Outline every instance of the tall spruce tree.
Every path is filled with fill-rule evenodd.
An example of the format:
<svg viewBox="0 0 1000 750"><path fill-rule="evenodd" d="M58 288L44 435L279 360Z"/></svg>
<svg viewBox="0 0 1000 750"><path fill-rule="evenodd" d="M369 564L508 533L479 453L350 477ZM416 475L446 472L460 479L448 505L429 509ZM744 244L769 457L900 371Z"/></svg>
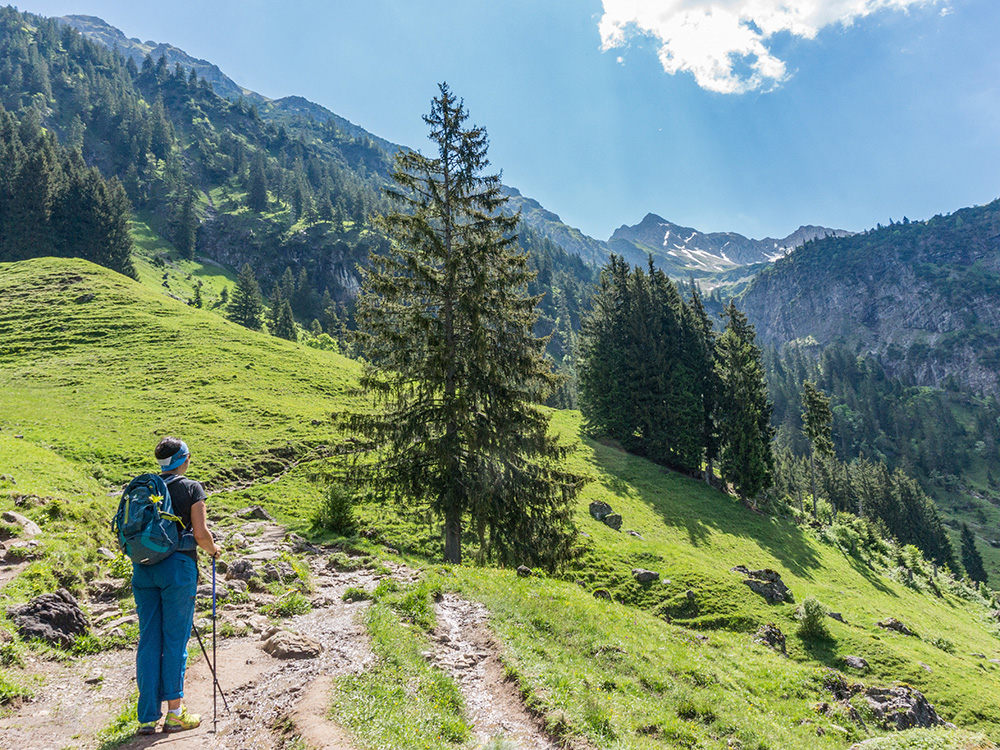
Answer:
<svg viewBox="0 0 1000 750"><path fill-rule="evenodd" d="M806 380L803 384L801 399L803 408L802 415L803 431L810 444L810 468L813 502L813 518L818 521L818 499L815 465L817 455L827 457L833 455L832 428L832 416L829 397L820 390L812 381Z"/></svg>
<svg viewBox="0 0 1000 750"><path fill-rule="evenodd" d="M970 579L979 583L986 583L988 578L981 555L977 548L974 535L966 523L962 523L960 536L961 558L962 563Z"/></svg>
<svg viewBox="0 0 1000 750"><path fill-rule="evenodd" d="M727 324L716 345L716 369L720 385L719 413L720 459L720 473L724 481L732 485L742 500L753 499L773 484L774 460L770 443L773 431L770 425L771 405L768 399L761 353L756 344L755 329L731 300L725 310Z"/></svg>
<svg viewBox="0 0 1000 750"><path fill-rule="evenodd" d="M543 341L533 336L537 300L524 292L532 277L524 254L516 248L514 231L520 218L505 213L499 175L487 175L487 133L482 127L467 126L468 111L443 83L425 119L437 154L432 157L404 149L397 153L393 187L386 194L400 210L375 219L392 242L389 248L371 258L358 303L360 339L368 365L361 381L378 406L373 413L349 415L344 422L368 440L367 450L350 468L351 477L380 492L429 509L443 520L445 562L460 563L464 528L478 536L481 556L506 563L553 566L568 555L572 539L570 505L581 480L559 467L564 450L547 432L549 418L536 404L555 383L543 353Z"/></svg>
<svg viewBox="0 0 1000 750"><path fill-rule="evenodd" d="M237 282L227 306L228 315L231 320L253 330L260 330L262 326L263 305L260 288L253 270L249 264L244 264L238 275Z"/></svg>

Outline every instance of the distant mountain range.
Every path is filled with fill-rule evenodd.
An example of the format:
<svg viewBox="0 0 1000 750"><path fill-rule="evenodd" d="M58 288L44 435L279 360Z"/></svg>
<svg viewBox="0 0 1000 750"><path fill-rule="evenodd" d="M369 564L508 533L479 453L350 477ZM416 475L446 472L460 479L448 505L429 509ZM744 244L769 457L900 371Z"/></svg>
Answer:
<svg viewBox="0 0 1000 750"><path fill-rule="evenodd" d="M513 187L505 187L513 209L521 211L524 222L538 233L592 264L602 265L612 253L618 253L632 263L644 265L651 254L655 263L671 276L705 278L743 266L772 262L812 239L827 236L848 236L849 232L813 226L803 226L784 239L750 239L735 233L703 233L695 229L679 226L650 213L636 226L621 226L607 241L597 240L562 222L559 216ZM403 147L375 135L320 105L298 96L269 99L232 81L216 64L192 56L173 45L127 37L121 30L94 16L70 15L58 19L77 29L86 36L141 63L147 55L157 61L162 55L170 67L178 65L208 81L219 95L229 99L243 99L254 104L265 118L278 122L289 118L302 117L322 123L330 120L353 137L369 139L391 154Z"/></svg>

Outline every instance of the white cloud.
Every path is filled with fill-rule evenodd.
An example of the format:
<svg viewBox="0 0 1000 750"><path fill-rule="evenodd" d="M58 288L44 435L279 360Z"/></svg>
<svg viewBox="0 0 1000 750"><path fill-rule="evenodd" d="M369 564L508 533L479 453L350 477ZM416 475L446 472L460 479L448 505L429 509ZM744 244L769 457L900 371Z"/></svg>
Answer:
<svg viewBox="0 0 1000 750"><path fill-rule="evenodd" d="M847 25L878 10L906 10L913 6L941 4L942 0L603 0L604 13L599 24L603 51L625 46L632 34L650 36L660 42L659 59L666 73L689 72L702 88L721 93L742 93L776 86L788 78L785 62L772 54L767 41L780 32L811 40L824 27L835 24Z"/></svg>

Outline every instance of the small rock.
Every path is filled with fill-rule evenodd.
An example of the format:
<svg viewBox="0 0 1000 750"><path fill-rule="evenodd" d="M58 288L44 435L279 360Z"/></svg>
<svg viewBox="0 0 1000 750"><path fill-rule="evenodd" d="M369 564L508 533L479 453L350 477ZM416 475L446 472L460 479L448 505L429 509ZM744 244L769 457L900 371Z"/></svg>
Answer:
<svg viewBox="0 0 1000 750"><path fill-rule="evenodd" d="M690 601L694 601L696 599L696 595L694 591L692 590L687 590L685 593L686 598Z"/></svg>
<svg viewBox="0 0 1000 750"><path fill-rule="evenodd" d="M852 655L848 655L843 657L845 665L854 669L865 671L869 670L869 664L864 658Z"/></svg>
<svg viewBox="0 0 1000 750"><path fill-rule="evenodd" d="M296 579L297 575L293 567L288 562L280 561L265 563L261 570L263 579L268 582L275 581L288 582Z"/></svg>
<svg viewBox="0 0 1000 750"><path fill-rule="evenodd" d="M281 631L270 636L262 645L264 651L279 659L301 659L318 657L322 650L322 645L317 641L304 635L285 631Z"/></svg>
<svg viewBox="0 0 1000 750"><path fill-rule="evenodd" d="M659 579L660 575L658 572L640 568L636 568L631 571L633 576L637 582L644 583L655 581Z"/></svg>
<svg viewBox="0 0 1000 750"><path fill-rule="evenodd" d="M16 525L20 527L24 537L32 537L41 534L41 528L35 523L21 514L11 511L7 511L2 514L2 520Z"/></svg>
<svg viewBox="0 0 1000 750"><path fill-rule="evenodd" d="M227 581L227 586L230 592L234 594L247 594L249 589L248 583L244 580L240 579L234 579Z"/></svg>
<svg viewBox="0 0 1000 750"><path fill-rule="evenodd" d="M244 508L235 512L234 515L238 518L245 520L260 520L272 522L274 521L273 517L259 505Z"/></svg>
<svg viewBox="0 0 1000 750"><path fill-rule="evenodd" d="M592 516L595 520L601 521L605 518L613 513L613 511L610 505L601 501L595 501L590 503L589 509Z"/></svg>
<svg viewBox="0 0 1000 750"><path fill-rule="evenodd" d="M751 590L765 598L770 605L794 601L789 589L781 580L780 574L771 569L751 570L742 565L731 568L732 572L740 573L745 576L744 582Z"/></svg>
<svg viewBox="0 0 1000 750"><path fill-rule="evenodd" d="M597 588L593 593L594 598L601 600L612 601L612 596L610 592L606 589L602 588Z"/></svg>
<svg viewBox="0 0 1000 750"><path fill-rule="evenodd" d="M516 570L517 575L520 577L530 577L533 571L526 566L520 565Z"/></svg>
<svg viewBox="0 0 1000 750"><path fill-rule="evenodd" d="M102 683L104 679L104 673L98 670L84 679L85 684L92 685L96 685Z"/></svg>
<svg viewBox="0 0 1000 750"><path fill-rule="evenodd" d="M91 599L110 599L126 589L130 582L125 579L103 579L91 582L88 586L88 591Z"/></svg>
<svg viewBox="0 0 1000 750"><path fill-rule="evenodd" d="M5 542L3 545L4 549L3 562L10 563L16 563L34 559L40 556L42 549L40 542L35 539L15 539Z"/></svg>
<svg viewBox="0 0 1000 750"><path fill-rule="evenodd" d="M846 624L846 621L840 612L827 612L827 616L840 622Z"/></svg>
<svg viewBox="0 0 1000 750"><path fill-rule="evenodd" d="M212 600L213 592L211 582L198 586L196 594L199 599ZM218 602L229 598L229 591L227 587L218 583L215 588L215 597Z"/></svg>
<svg viewBox="0 0 1000 750"><path fill-rule="evenodd" d="M111 630L130 624L138 624L138 619L137 615L125 615L127 616L120 617L104 624L104 629Z"/></svg>
<svg viewBox="0 0 1000 750"><path fill-rule="evenodd" d="M229 536L227 540L227 546L237 549L243 549L249 546L249 543L247 539L242 533L236 532Z"/></svg>
<svg viewBox="0 0 1000 750"><path fill-rule="evenodd" d="M644 538L640 533L634 530L627 530L625 533L630 536L643 540Z"/></svg>
<svg viewBox="0 0 1000 750"><path fill-rule="evenodd" d="M97 554L107 560L112 560L116 559L117 555L111 550L105 547L99 547L97 550Z"/></svg>
<svg viewBox="0 0 1000 750"><path fill-rule="evenodd" d="M922 668L929 673L933 672L932 668L928 665L922 662L917 661L918 665Z"/></svg>
<svg viewBox="0 0 1000 750"><path fill-rule="evenodd" d="M786 637L774 623L768 623L759 628L753 639L755 641L763 644L782 654L786 654Z"/></svg>
<svg viewBox="0 0 1000 750"><path fill-rule="evenodd" d="M876 623L877 626L883 629L892 630L908 636L914 635L914 633L901 622L898 619L890 617Z"/></svg>
<svg viewBox="0 0 1000 750"><path fill-rule="evenodd" d="M249 581L256 576L256 572L254 568L253 562L245 558L242 558L232 563L228 568L225 575L225 580L238 580Z"/></svg>

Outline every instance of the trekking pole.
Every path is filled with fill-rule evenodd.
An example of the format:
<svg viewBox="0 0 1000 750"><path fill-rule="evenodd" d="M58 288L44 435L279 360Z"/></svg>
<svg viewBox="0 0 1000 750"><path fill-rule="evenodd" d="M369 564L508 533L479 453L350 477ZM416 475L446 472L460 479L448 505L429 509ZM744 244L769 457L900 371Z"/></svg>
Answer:
<svg viewBox="0 0 1000 750"><path fill-rule="evenodd" d="M214 689L218 688L218 692L222 697L225 709L228 713L230 710L225 695L220 686L217 679L214 666L209 658L202 639L200 632L196 626L192 624L192 628L198 641L199 645L212 673Z"/></svg>
<svg viewBox="0 0 1000 750"><path fill-rule="evenodd" d="M213 555L212 562L212 638L213 652L212 656L213 672L213 677L215 676L217 664L216 653L216 560ZM216 688L218 685L217 680L213 683L213 732L217 732L217 705Z"/></svg>

